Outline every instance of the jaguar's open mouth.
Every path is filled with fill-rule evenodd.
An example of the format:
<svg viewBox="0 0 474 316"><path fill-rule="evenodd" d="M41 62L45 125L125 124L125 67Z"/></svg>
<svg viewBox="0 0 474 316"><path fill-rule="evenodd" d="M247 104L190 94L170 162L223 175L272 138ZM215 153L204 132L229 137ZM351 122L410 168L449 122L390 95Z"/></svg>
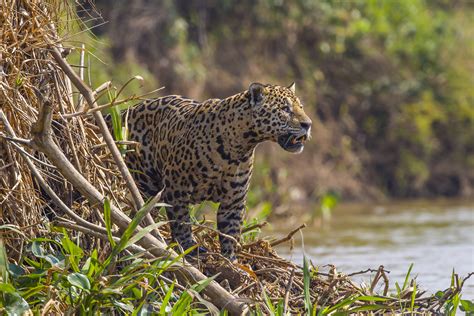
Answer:
<svg viewBox="0 0 474 316"><path fill-rule="evenodd" d="M304 142L308 139L308 136L306 132L302 133L298 133L298 134L291 133L285 134L278 137L278 142L281 147L287 151L295 153L299 153L303 150L304 146Z"/></svg>

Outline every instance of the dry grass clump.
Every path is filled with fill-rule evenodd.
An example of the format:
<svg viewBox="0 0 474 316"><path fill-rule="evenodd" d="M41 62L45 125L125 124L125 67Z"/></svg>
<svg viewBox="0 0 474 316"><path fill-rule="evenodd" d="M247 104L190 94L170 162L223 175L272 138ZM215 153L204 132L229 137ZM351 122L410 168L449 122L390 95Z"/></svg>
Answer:
<svg viewBox="0 0 474 316"><path fill-rule="evenodd" d="M32 125L37 121L41 103L39 95L45 91L50 91L48 98L55 107L53 128L55 141L61 148L66 156L83 175L90 182L104 194L109 195L113 192L114 199L127 205L124 186L117 169L113 163L100 135L91 116L65 118L66 114L76 113L84 104L79 103L69 81L50 54L50 47L55 46L61 49L61 39L58 33L58 29L68 30L66 20L75 18L66 1L2 1L0 15L0 107L19 141L10 141L4 137L13 137L6 131L5 122L0 119L0 128L2 135L0 139L0 205L0 224L13 224L29 237L34 236L44 229L44 214L50 212L54 212L55 208L46 196L42 194L19 151L26 151L49 184L65 203L80 216L89 217L97 217L89 205L56 170L54 166L41 154L21 145L21 140L30 138ZM13 256L17 255L23 240L11 237L7 239L7 248ZM65 55L67 50L62 50Z"/></svg>

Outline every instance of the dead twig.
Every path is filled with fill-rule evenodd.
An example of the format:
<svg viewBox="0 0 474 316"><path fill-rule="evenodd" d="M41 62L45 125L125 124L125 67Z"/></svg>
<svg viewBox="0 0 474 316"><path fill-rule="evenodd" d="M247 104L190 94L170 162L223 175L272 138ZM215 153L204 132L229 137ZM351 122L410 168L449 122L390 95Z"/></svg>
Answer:
<svg viewBox="0 0 474 316"><path fill-rule="evenodd" d="M133 198L136 209L137 210L143 207L144 203L143 199L122 157L118 148L115 144L114 140L101 113L99 112L94 112L94 117L100 129L106 143L119 170L126 182L128 188ZM85 84L62 56L58 48L54 46L51 46L51 54L58 64L74 85L84 97L90 108L92 109L97 107L92 90L88 87ZM145 223L151 226L154 222L151 216L148 214L145 218ZM163 242L163 239L157 230L155 230L155 236Z"/></svg>
<svg viewBox="0 0 474 316"><path fill-rule="evenodd" d="M288 284L285 290L284 301L284 309L283 313L285 316L288 310L288 304L290 295L290 291L292 287L294 275L295 275L295 269L292 269L288 283Z"/></svg>
<svg viewBox="0 0 474 316"><path fill-rule="evenodd" d="M247 227L243 229L242 228L242 233L245 233L252 230L256 228L261 228L267 225L269 223L265 221L264 222L252 225Z"/></svg>
<svg viewBox="0 0 474 316"><path fill-rule="evenodd" d="M306 227L306 223L302 224L297 228L293 230L286 236L278 240L272 242L269 244L273 247L289 240L292 239L293 235L295 234L302 229Z"/></svg>

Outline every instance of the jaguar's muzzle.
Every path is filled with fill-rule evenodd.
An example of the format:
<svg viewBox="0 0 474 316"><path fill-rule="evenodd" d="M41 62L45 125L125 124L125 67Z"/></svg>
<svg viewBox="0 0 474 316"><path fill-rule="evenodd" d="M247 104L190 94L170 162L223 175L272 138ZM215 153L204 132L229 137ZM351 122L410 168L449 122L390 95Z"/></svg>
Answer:
<svg viewBox="0 0 474 316"><path fill-rule="evenodd" d="M300 153L304 148L304 142L308 139L308 135L306 131L304 130L298 133L289 133L282 135L278 137L278 143L281 147L287 151L295 153Z"/></svg>

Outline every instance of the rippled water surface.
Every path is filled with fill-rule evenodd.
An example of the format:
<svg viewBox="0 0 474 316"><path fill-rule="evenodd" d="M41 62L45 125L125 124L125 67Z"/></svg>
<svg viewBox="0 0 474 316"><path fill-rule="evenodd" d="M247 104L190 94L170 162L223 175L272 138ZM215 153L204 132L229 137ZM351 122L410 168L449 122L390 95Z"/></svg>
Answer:
<svg viewBox="0 0 474 316"><path fill-rule="evenodd" d="M333 213L330 220L321 225L313 225L304 229L304 252L318 266L329 264L337 265L338 271L349 273L370 268L376 269L380 264L390 271L391 289L395 288L394 282L403 283L404 277L410 264L414 263L413 273L417 276L419 286L431 293L449 286L451 273L453 268L461 277L474 270L474 203L444 201L440 202L427 202L393 203L389 205L369 206L340 205ZM295 234L295 248L291 251L288 244L282 244L277 249L280 254L298 263L303 261L301 235ZM276 221L267 234L282 237L299 224L298 218L291 223ZM463 298L474 299L474 276L465 284Z"/></svg>

